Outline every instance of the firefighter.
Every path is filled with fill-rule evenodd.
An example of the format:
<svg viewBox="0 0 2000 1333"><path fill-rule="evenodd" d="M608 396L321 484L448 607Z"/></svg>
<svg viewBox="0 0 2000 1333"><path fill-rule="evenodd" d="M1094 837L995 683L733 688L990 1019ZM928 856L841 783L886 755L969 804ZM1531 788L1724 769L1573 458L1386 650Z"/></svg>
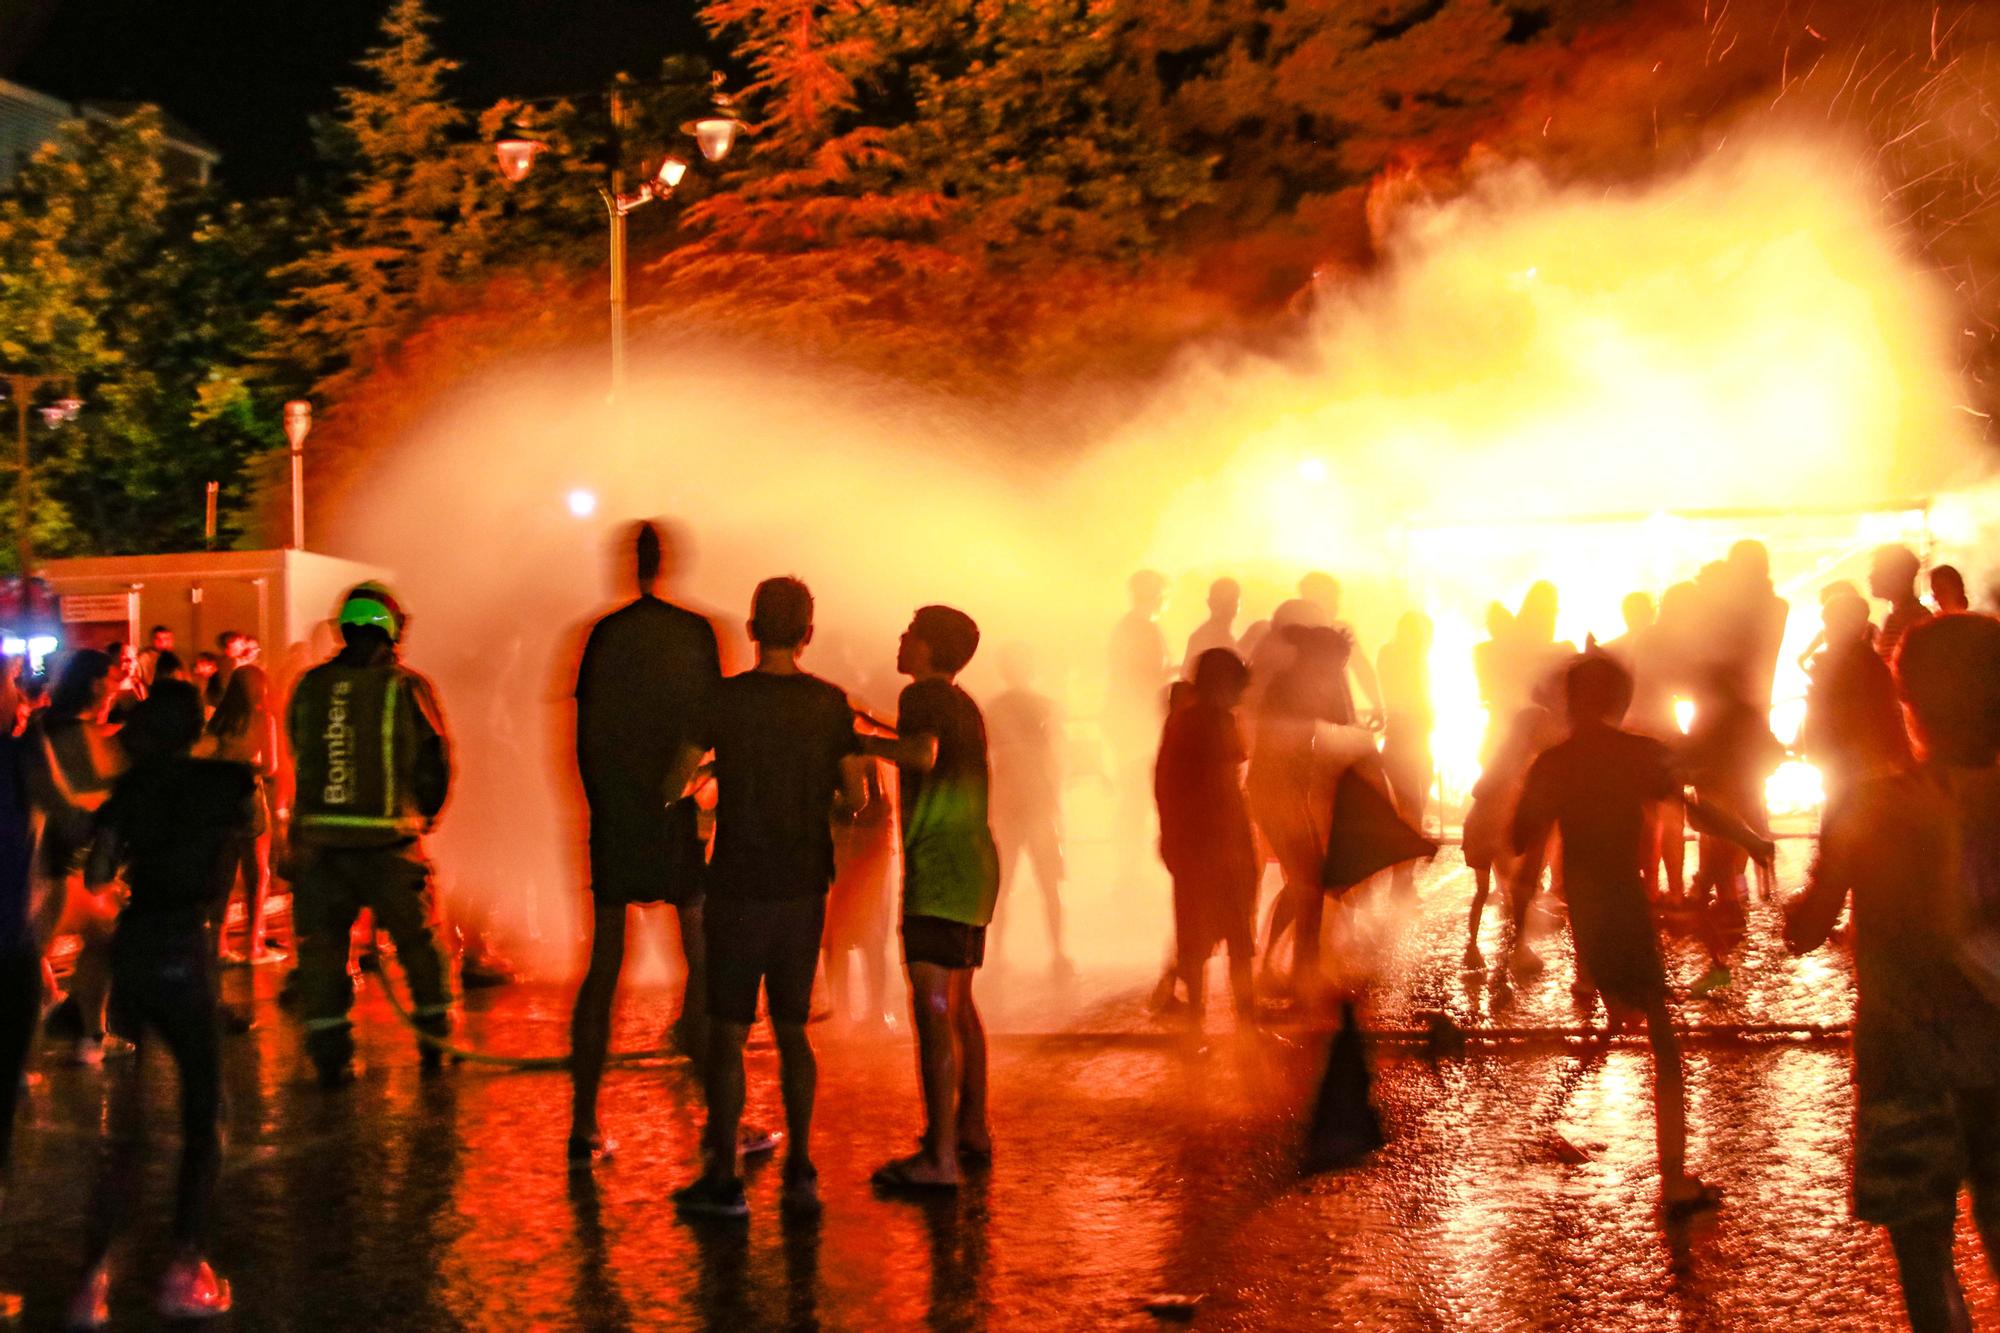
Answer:
<svg viewBox="0 0 2000 1333"><path fill-rule="evenodd" d="M338 617L344 650L302 676L292 696L287 723L298 776L292 821L294 914L298 935L298 987L308 1049L324 1087L339 1087L355 1078L349 1011L353 996L348 968L349 934L359 911L366 906L396 944L421 1032L441 1037L450 1030L450 995L446 967L434 932L435 906L423 841L446 801L451 762L443 722L430 682L400 663L397 648L410 621L386 586L365 582L348 592ZM425 1073L442 1069L442 1050L419 1043Z"/></svg>

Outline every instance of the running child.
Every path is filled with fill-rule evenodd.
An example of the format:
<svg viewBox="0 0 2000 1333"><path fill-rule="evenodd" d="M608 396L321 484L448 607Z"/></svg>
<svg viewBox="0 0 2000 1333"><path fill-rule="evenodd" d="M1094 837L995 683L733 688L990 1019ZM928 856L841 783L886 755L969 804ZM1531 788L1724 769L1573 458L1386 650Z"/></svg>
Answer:
<svg viewBox="0 0 2000 1333"><path fill-rule="evenodd" d="M111 942L111 1011L118 1027L139 1046L110 1093L111 1127L86 1230L85 1276L68 1309L68 1327L94 1330L108 1323L109 1253L117 1232L130 1218L138 1191L145 1137L147 1045L156 1038L171 1052L179 1078L183 1146L173 1230L174 1254L157 1294L156 1309L170 1319L209 1318L230 1310L230 1284L216 1275L206 1256L208 1226L220 1163L221 1088L215 930L239 866L241 842L256 825L259 791L254 773L242 764L189 757L203 730L203 709L197 688L182 680L158 679L124 733L135 761L102 808L87 871L92 890L102 889L123 866L130 897Z"/></svg>
<svg viewBox="0 0 2000 1333"><path fill-rule="evenodd" d="M1658 932L1642 878L1648 803L1686 801L1685 790L1670 769L1668 751L1659 741L1619 729L1632 695L1631 677L1611 658L1592 652L1571 665L1564 680L1570 736L1545 750L1529 768L1512 824L1512 845L1520 855L1545 845L1552 830L1560 831L1560 855L1580 974L1587 972L1602 995L1614 1026L1632 1013L1644 1015L1654 1053L1656 1122L1663 1205L1671 1216L1715 1205L1716 1194L1685 1168L1685 1092L1680 1048L1673 1025ZM1730 839L1767 866L1775 849L1735 818L1696 802L1688 803L1688 817L1697 829Z"/></svg>

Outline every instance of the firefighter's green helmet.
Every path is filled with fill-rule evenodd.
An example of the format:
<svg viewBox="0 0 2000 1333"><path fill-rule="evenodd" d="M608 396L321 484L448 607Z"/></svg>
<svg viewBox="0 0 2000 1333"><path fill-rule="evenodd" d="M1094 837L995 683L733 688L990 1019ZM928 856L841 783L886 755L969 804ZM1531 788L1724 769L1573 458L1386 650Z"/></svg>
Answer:
<svg viewBox="0 0 2000 1333"><path fill-rule="evenodd" d="M345 595L338 618L340 627L372 627L381 630L392 643L399 641L406 621L402 608L388 588L379 582L369 581L355 586Z"/></svg>

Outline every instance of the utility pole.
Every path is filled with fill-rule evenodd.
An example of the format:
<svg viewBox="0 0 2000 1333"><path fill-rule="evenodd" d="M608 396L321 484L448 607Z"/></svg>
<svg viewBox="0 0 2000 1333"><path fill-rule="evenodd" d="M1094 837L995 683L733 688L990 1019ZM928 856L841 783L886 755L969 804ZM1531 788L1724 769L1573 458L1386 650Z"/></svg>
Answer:
<svg viewBox="0 0 2000 1333"><path fill-rule="evenodd" d="M614 89L608 97L613 134L613 149L608 192L605 196L610 230L610 287L611 395L614 401L622 401L625 383L625 368L627 228L626 210L619 202L624 193L624 174L622 168L622 151L627 125L627 107L623 95Z"/></svg>
<svg viewBox="0 0 2000 1333"><path fill-rule="evenodd" d="M290 451L292 519L292 548L303 550L305 545L305 520L303 478L303 446L312 426L312 405L307 399L289 400L283 408L284 428Z"/></svg>

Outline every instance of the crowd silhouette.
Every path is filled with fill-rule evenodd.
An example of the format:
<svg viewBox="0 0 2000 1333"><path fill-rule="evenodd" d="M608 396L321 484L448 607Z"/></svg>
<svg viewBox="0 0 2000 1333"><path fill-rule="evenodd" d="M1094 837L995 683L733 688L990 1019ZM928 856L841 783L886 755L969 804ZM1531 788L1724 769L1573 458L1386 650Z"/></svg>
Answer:
<svg viewBox="0 0 2000 1333"><path fill-rule="evenodd" d="M1855 1210L1888 1229L1912 1323L1924 1329L1967 1326L1950 1250L1958 1193L1967 1184L1990 1261L2000 1248L2000 620L1972 611L1958 570L1924 565L1907 547L1875 551L1865 587L1822 586L1797 737L1773 734L1774 686L1791 613L1762 544L1745 539L1686 581L1625 596L1615 636L1564 640L1561 591L1545 580L1490 606L1470 664L1487 720L1467 801L1446 803L1434 752L1436 627L1426 607L1405 606L1374 656L1342 615L1342 585L1318 570L1244 629L1245 585L1219 577L1178 655L1160 625L1171 581L1139 570L1110 638L1097 731L1112 802L1111 899L1135 901L1155 855L1171 881L1172 944L1153 1001L1205 1042L1210 958L1223 952L1236 1029L1255 1042L1283 1023L1339 1020L1318 1114L1356 1113L1314 1153L1340 1161L1375 1144L1353 980L1328 964L1326 942L1360 901L1410 902L1454 820L1470 883L1464 969L1496 993L1547 968L1536 930L1568 930L1580 1013L1643 1028L1652 1054L1661 1210L1675 1219L1721 1202L1690 1166L1681 1043L1662 930L1691 934L1707 957L1694 994L1725 989L1757 901L1774 904L1793 950L1846 941L1857 967ZM1040 934L1057 980L1070 976L1064 805L1074 724L1025 645L994 650L1002 688L977 701L959 680L983 645L979 624L951 605L916 607L895 649L902 687L887 721L808 661L852 672L847 645L817 640L813 591L795 577L760 582L745 617L754 663L731 674L714 621L671 600L672 537L644 522L622 534L617 567L630 599L592 624L575 667L573 757L585 815L591 951L571 1014L569 1166L584 1173L615 1153L600 1096L634 907L671 905L686 983L667 1042L699 1070L707 1113L700 1171L672 1196L683 1215L744 1217L743 1158L784 1149L780 1206L806 1219L822 1208L812 1144L820 974L836 1020L857 1031L890 1026L891 955L899 937L925 1126L915 1150L888 1154L873 1183L888 1195L947 1194L993 1161L986 1034L973 983L983 965ZM134 1207L143 1135L145 1046L157 1042L179 1067L183 1143L172 1260L158 1306L178 1318L220 1314L232 1297L206 1256L221 1142L218 962L282 960L264 917L275 866L293 886L303 1045L329 1091L353 1080L350 955L357 913L396 936L422 1067L441 1073L453 1003L424 846L454 779L450 738L431 683L400 660L410 616L385 586L360 584L339 608L340 653L297 679L281 722L255 655L225 639L211 671L189 671L159 635L142 654L71 652L46 691L6 672L0 767L0 850L9 889L0 928L0 1078L18 1083L53 978L52 942L75 941L68 1000L80 1062L120 1058L71 1327L105 1323L111 1241ZM1780 894L1766 784L1788 758L1810 762L1824 783L1819 852L1799 894ZM784 1130L744 1124L746 1041L768 1019L777 1050ZM227 904L242 889L243 949L223 947Z"/></svg>

